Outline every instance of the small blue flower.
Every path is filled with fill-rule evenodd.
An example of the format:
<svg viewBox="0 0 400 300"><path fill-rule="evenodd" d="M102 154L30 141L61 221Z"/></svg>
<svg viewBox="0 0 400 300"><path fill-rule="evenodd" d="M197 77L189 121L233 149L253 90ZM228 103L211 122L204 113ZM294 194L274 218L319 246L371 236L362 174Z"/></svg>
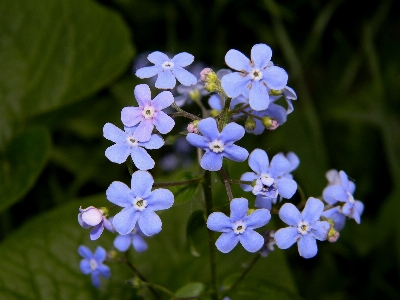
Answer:
<svg viewBox="0 0 400 300"><path fill-rule="evenodd" d="M146 142L150 140L152 131L155 126L160 133L165 134L171 131L175 124L174 120L172 118L162 111L174 102L174 98L171 92L167 91L162 92L156 96L152 101L151 96L151 90L147 84L136 85L134 90L134 94L139 106L140 107L126 107L121 110L121 117L122 123L127 127L132 127L139 124L133 135L135 141Z"/></svg>
<svg viewBox="0 0 400 300"><path fill-rule="evenodd" d="M287 175L292 171L292 166L289 160L284 155L280 154L275 155L272 159L271 164L269 164L269 159L267 154L264 150L256 149L249 155L249 165L253 172L246 172L241 177L241 181L249 181L253 182L255 179L255 184L254 186L243 184L241 186L244 191L252 191L253 194L257 196L255 206L257 207L271 209L273 203L275 204L279 195L285 198L291 198L297 190L297 183Z"/></svg>
<svg viewBox="0 0 400 300"><path fill-rule="evenodd" d="M106 218L101 210L95 207L91 206L85 209L78 208L80 212L78 215L78 222L83 228L87 228L94 227L90 233L90 240L97 240L101 235L105 227L109 232L114 232L111 222Z"/></svg>
<svg viewBox="0 0 400 300"><path fill-rule="evenodd" d="M273 102L277 100L283 96L285 99L287 103L288 107L286 113L286 114L290 114L294 109L292 102L292 100L297 100L297 96L294 90L291 88L287 86L280 91L282 94L283 95L275 96L270 96L270 101Z"/></svg>
<svg viewBox="0 0 400 300"><path fill-rule="evenodd" d="M106 252L103 247L98 246L93 255L90 249L85 246L81 245L78 249L78 253L84 258L80 262L80 268L82 273L86 275L91 274L92 282L95 287L100 288L100 275L108 279L111 275L109 267L103 264L106 258Z"/></svg>
<svg viewBox="0 0 400 300"><path fill-rule="evenodd" d="M271 217L269 210L265 209L257 209L248 216L248 200L244 198L236 198L231 201L230 206L231 213L230 218L220 212L215 212L210 215L207 220L207 227L211 230L219 232L222 232L221 236L217 239L216 244L217 249L223 253L228 253L240 242L245 249L250 252L257 252L264 244L264 239L261 234L253 230L267 224Z"/></svg>
<svg viewBox="0 0 400 300"><path fill-rule="evenodd" d="M152 134L150 140L145 142L140 142L135 140L134 136L138 126L130 127L124 127L124 131L123 131L111 123L106 123L103 128L103 136L107 139L115 143L115 144L107 148L104 155L111 161L120 164L126 161L127 157L130 155L133 162L138 169L143 170L151 169L156 165L154 161L145 149L159 149L164 145L164 141L158 134Z"/></svg>
<svg viewBox="0 0 400 300"><path fill-rule="evenodd" d="M115 248L121 252L126 252L129 248L131 244L135 250L140 253L146 251L148 247L146 242L143 237L144 237L144 235L140 229L136 225L134 229L134 230L130 233L126 235L119 235L115 238L114 243Z"/></svg>
<svg viewBox="0 0 400 300"><path fill-rule="evenodd" d="M339 202L346 202L341 209L341 213L348 217L354 219L359 225L361 221L361 214L363 213L364 207L362 202L354 199L353 195L355 190L355 184L351 181L348 180L348 177L344 171L340 171L339 174L340 184L334 172L329 173L330 177L327 179L334 183L325 188L323 192L323 198L328 204L333 205Z"/></svg>
<svg viewBox="0 0 400 300"><path fill-rule="evenodd" d="M217 171L221 169L222 165L223 157L239 162L246 160L248 156L248 151L242 147L232 144L244 136L245 132L243 127L235 123L230 123L225 126L221 132L219 132L215 119L211 118L202 119L198 124L198 129L202 134L202 136L192 133L188 133L187 137L187 141L194 146L205 150L205 153L202 158L200 164L203 169L211 171Z"/></svg>
<svg viewBox="0 0 400 300"><path fill-rule="evenodd" d="M303 211L300 213L298 209L291 203L286 203L280 208L279 215L280 219L291 227L279 229L275 234L276 245L281 249L286 249L292 246L297 241L299 255L305 258L309 258L313 257L317 254L318 250L316 242L317 239L321 241L326 240L330 226L329 222L325 221L318 221L320 218L324 208L324 205L322 201L316 198L310 197L307 201Z"/></svg>
<svg viewBox="0 0 400 300"><path fill-rule="evenodd" d="M271 63L272 51L270 47L264 44L255 44L251 50L251 61L245 55L238 51L233 49L228 51L225 57L225 60L228 66L238 71L224 76L221 81L222 87L228 96L232 98L236 97L244 93L248 90L250 108L259 111L267 109L270 103L269 94L269 90L281 90L287 85L288 76L285 70L279 67L275 66Z"/></svg>
<svg viewBox="0 0 400 300"><path fill-rule="evenodd" d="M158 189L151 191L154 181L152 176L147 171L137 171L132 174L131 183L131 188L119 181L114 181L109 187L106 192L107 199L111 202L123 208L120 212L115 215L112 221L114 228L119 234L124 235L131 233L137 224L143 233L147 236L151 236L160 232L162 228L162 221L154 211L168 209L173 205L174 197L172 193L166 189Z"/></svg>
<svg viewBox="0 0 400 300"><path fill-rule="evenodd" d="M184 52L180 53L176 55L171 59L165 54L159 51L155 51L148 55L147 59L154 64L154 66L146 67L137 70L135 75L141 78L149 78L158 75L157 80L155 84L156 88L163 89L171 89L175 87L176 83L176 79L182 84L188 86L196 84L197 80L195 76L183 68L191 64L194 60L194 56L188 53Z"/></svg>

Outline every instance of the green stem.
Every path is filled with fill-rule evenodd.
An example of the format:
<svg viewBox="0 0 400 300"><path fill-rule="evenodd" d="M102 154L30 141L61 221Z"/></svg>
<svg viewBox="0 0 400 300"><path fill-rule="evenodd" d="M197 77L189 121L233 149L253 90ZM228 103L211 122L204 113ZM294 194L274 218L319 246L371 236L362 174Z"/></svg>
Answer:
<svg viewBox="0 0 400 300"><path fill-rule="evenodd" d="M223 179L226 190L228 197L229 201L232 201L233 197L232 191L230 185L230 180L224 168L221 168L220 172Z"/></svg>
<svg viewBox="0 0 400 300"><path fill-rule="evenodd" d="M192 114L189 113L180 108L174 101L172 104L172 105L175 110L177 110L177 113L171 114L171 116L183 116L190 119L195 120L201 120L201 118Z"/></svg>
<svg viewBox="0 0 400 300"><path fill-rule="evenodd" d="M155 183L154 182L153 187L166 187L173 186L186 185L195 183L199 182L204 178L200 177L194 179L182 181L172 182Z"/></svg>
<svg viewBox="0 0 400 300"><path fill-rule="evenodd" d="M133 174L133 162L131 158L132 157L128 157L128 160L127 158L126 162L130 176L131 175Z"/></svg>
<svg viewBox="0 0 400 300"><path fill-rule="evenodd" d="M235 184L241 184L252 185L253 182L251 181L246 181L231 179L229 179L229 182Z"/></svg>

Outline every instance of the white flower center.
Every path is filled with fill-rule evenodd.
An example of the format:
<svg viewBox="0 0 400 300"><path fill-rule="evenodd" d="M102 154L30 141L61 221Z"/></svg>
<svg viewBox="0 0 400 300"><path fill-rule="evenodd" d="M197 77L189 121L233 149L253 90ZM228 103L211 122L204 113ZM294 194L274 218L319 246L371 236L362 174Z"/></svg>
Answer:
<svg viewBox="0 0 400 300"><path fill-rule="evenodd" d="M276 186L275 179L264 174L259 177L256 181L256 183L252 191L254 195L263 195L264 197L275 198L277 197L278 193L277 184Z"/></svg>
<svg viewBox="0 0 400 300"><path fill-rule="evenodd" d="M309 224L307 222L303 221L298 224L298 228L297 228L299 233L303 235L304 235L308 234L309 228Z"/></svg>
<svg viewBox="0 0 400 300"><path fill-rule="evenodd" d="M155 113L155 108L152 106L146 106L143 108L142 115L145 119L150 119L154 117Z"/></svg>
<svg viewBox="0 0 400 300"><path fill-rule="evenodd" d="M130 135L127 139L127 140L131 147L133 146L137 146L138 145L138 141L136 140L131 136Z"/></svg>
<svg viewBox="0 0 400 300"><path fill-rule="evenodd" d="M168 70L173 68L174 67L174 63L171 61L167 61L163 63L162 66L163 69L167 69Z"/></svg>
<svg viewBox="0 0 400 300"><path fill-rule="evenodd" d="M141 198L136 198L135 201L134 206L136 209L140 211L144 210L147 206L147 201Z"/></svg>
<svg viewBox="0 0 400 300"><path fill-rule="evenodd" d="M91 259L89 263L90 265L90 267L92 271L97 269L98 265L97 261L95 259Z"/></svg>
<svg viewBox="0 0 400 300"><path fill-rule="evenodd" d="M254 68L256 69L254 69L250 72L252 80L254 80L258 81L262 79L263 77L263 72L262 74L261 70Z"/></svg>
<svg viewBox="0 0 400 300"><path fill-rule="evenodd" d="M241 234L245 231L246 227L246 224L242 221L241 220L239 221L234 222L233 227L232 227L234 232L236 235Z"/></svg>
<svg viewBox="0 0 400 300"><path fill-rule="evenodd" d="M213 152L218 153L223 152L224 150L224 145L222 141L218 139L216 140L215 140L209 143L209 147Z"/></svg>

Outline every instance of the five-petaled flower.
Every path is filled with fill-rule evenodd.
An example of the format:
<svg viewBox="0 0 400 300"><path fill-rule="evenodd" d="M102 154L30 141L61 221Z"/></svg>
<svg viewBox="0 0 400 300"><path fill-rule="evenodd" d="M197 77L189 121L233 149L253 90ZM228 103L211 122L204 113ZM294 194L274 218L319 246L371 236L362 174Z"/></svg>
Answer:
<svg viewBox="0 0 400 300"><path fill-rule="evenodd" d="M194 146L205 150L205 153L202 158L200 164L203 169L211 171L217 171L221 169L222 165L223 157L239 162L244 161L248 156L248 151L242 147L232 144L244 136L245 132L243 127L233 122L226 125L220 133L219 131L215 119L211 118L202 119L198 124L198 129L203 136L189 132L187 136L187 141Z"/></svg>
<svg viewBox="0 0 400 300"><path fill-rule="evenodd" d="M123 208L120 212L115 215L112 221L114 228L119 234L124 235L131 233L137 224L143 233L148 236L154 235L160 232L162 228L162 221L154 211L168 209L173 205L174 197L172 193L166 189L158 189L151 191L154 181L152 176L147 171L137 171L132 174L131 183L131 188L119 181L114 181L109 187L106 192L107 199L111 202Z"/></svg>
<svg viewBox="0 0 400 300"><path fill-rule="evenodd" d="M139 107L126 107L121 110L121 117L122 123L127 127L132 127L139 124L133 135L135 141L146 142L150 140L152 131L155 126L160 133L165 134L171 131L175 124L174 120L172 118L162 111L174 102L174 98L171 92L168 91L160 92L152 101L151 96L151 90L147 84L140 84L135 87L134 92L135 97L138 103Z"/></svg>
<svg viewBox="0 0 400 300"><path fill-rule="evenodd" d="M276 245L281 249L286 249L292 246L297 241L300 257L309 258L316 256L318 250L316 242L316 239L323 241L327 239L327 235L330 228L329 222L325 221L319 221L324 208L324 205L322 201L316 198L310 197L307 201L303 211L300 213L297 207L290 203L285 203L281 208L279 212L279 218L287 224L291 226L289 227L279 229L275 234Z"/></svg>
<svg viewBox="0 0 400 300"><path fill-rule="evenodd" d="M90 240L97 240L101 235L105 227L108 231L112 232L114 231L111 223L104 214L104 210L91 206L85 209L79 208L80 213L78 215L78 221L81 226L86 229L92 227L93 228L90 233Z"/></svg>
<svg viewBox="0 0 400 300"><path fill-rule="evenodd" d="M86 275L91 274L91 277L93 285L98 288L100 287L100 275L106 278L109 278L111 274L110 272L110 268L103 263L106 258L106 253L105 249L99 246L96 249L93 255L90 249L85 246L81 245L78 249L78 253L84 258L80 262L80 268L82 273Z"/></svg>
<svg viewBox="0 0 400 300"><path fill-rule="evenodd" d="M248 216L248 200L244 198L236 198L231 201L230 206L231 213L229 217L220 212L215 212L210 215L207 220L207 227L211 230L219 232L223 232L216 242L216 246L218 250L224 253L228 253L240 242L245 249L250 252L257 252L264 244L264 240L263 236L254 230L267 224L271 217L269 210L265 209L257 209Z"/></svg>
<svg viewBox="0 0 400 300"><path fill-rule="evenodd" d="M149 78L158 75L155 85L156 88L163 89L171 89L175 87L176 83L176 79L182 84L188 86L196 84L197 78L192 74L183 68L191 64L194 60L194 56L188 53L184 52L180 53L176 55L171 59L165 54L156 50L148 55L147 59L154 64L154 66L144 67L136 71L135 75L141 78Z"/></svg>

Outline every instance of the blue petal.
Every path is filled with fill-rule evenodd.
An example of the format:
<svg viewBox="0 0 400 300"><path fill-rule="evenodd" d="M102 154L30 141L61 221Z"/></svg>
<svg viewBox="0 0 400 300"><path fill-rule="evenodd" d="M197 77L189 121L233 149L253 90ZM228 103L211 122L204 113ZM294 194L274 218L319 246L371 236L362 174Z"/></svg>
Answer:
<svg viewBox="0 0 400 300"><path fill-rule="evenodd" d="M312 226L310 233L312 236L312 237L321 241L322 241L326 240L327 236L331 226L330 227L330 223L326 221L316 221Z"/></svg>
<svg viewBox="0 0 400 300"><path fill-rule="evenodd" d="M259 175L267 173L268 170L269 160L267 153L263 150L259 149L255 149L250 154L248 162L250 167L253 171Z"/></svg>
<svg viewBox="0 0 400 300"><path fill-rule="evenodd" d="M293 204L289 203L285 203L281 208L279 212L279 216L283 222L284 222L289 225L293 226L297 226L298 223L302 221L301 216L299 211Z"/></svg>
<svg viewBox="0 0 400 300"><path fill-rule="evenodd" d="M287 118L287 114L285 110L282 106L272 103L270 103L268 107L264 112L264 116L266 116L274 118L277 120L279 125L281 125L286 122Z"/></svg>
<svg viewBox="0 0 400 300"><path fill-rule="evenodd" d="M279 195L280 195L284 198L289 199L293 196L297 189L297 184L294 180L283 177L280 179L276 180L278 191Z"/></svg>
<svg viewBox="0 0 400 300"><path fill-rule="evenodd" d="M334 223L334 228L339 231L340 231L344 228L346 220L346 216L341 213L340 207L334 207L332 208L327 210L322 213L322 216L332 219Z"/></svg>
<svg viewBox="0 0 400 300"><path fill-rule="evenodd" d="M269 173L271 177L276 178L290 171L291 167L290 163L286 157L281 154L277 154L272 158L270 166Z"/></svg>
<svg viewBox="0 0 400 300"><path fill-rule="evenodd" d="M89 248L83 245L80 245L78 249L78 253L83 257L90 260L93 256L92 253Z"/></svg>
<svg viewBox="0 0 400 300"><path fill-rule="evenodd" d="M353 181L349 181L348 186L348 191L353 195L355 191L356 187L355 183Z"/></svg>
<svg viewBox="0 0 400 300"><path fill-rule="evenodd" d="M132 244L134 249L138 252L142 252L146 251L148 247L146 242L143 237L142 237L137 234L135 234L132 238Z"/></svg>
<svg viewBox="0 0 400 300"><path fill-rule="evenodd" d="M148 204L148 208L149 208L154 211L163 210L170 208L173 205L174 201L174 196L171 191L170 191L166 189L156 189L151 192L151 193L147 198L146 200Z"/></svg>
<svg viewBox="0 0 400 300"><path fill-rule="evenodd" d="M221 169L222 165L223 158L221 154L218 154L214 152L210 151L209 151L205 153L202 158L200 164L203 169L211 171L217 171Z"/></svg>
<svg viewBox="0 0 400 300"><path fill-rule="evenodd" d="M222 101L219 95L215 94L214 94L209 98L208 102L209 106L213 109L218 111L222 110L224 103L223 99Z"/></svg>
<svg viewBox="0 0 400 300"><path fill-rule="evenodd" d="M252 68L250 64L250 60L243 54L235 49L230 49L225 56L225 61L228 66L238 71L245 71L250 72Z"/></svg>
<svg viewBox="0 0 400 300"><path fill-rule="evenodd" d="M93 240L97 240L101 235L104 229L103 223L101 221L101 223L97 225L91 230L90 235L90 239Z"/></svg>
<svg viewBox="0 0 400 300"><path fill-rule="evenodd" d="M264 242L264 238L259 233L254 231L250 229L246 229L241 235L238 235L239 240L243 247L249 252L253 253L258 251L263 246Z"/></svg>
<svg viewBox="0 0 400 300"><path fill-rule="evenodd" d="M218 129L217 124L214 118L209 117L200 121L198 124L198 128L202 135L208 138L210 142L218 138L219 137L219 133Z"/></svg>
<svg viewBox="0 0 400 300"><path fill-rule="evenodd" d="M285 227L287 228L282 228L276 231L275 235L274 235L277 246L281 249L287 249L293 245L297 240L300 235L295 227Z"/></svg>
<svg viewBox="0 0 400 300"><path fill-rule="evenodd" d="M220 136L220 140L225 144L234 142L241 139L244 135L245 131L243 127L236 123L233 122L226 125L221 132Z"/></svg>
<svg viewBox="0 0 400 300"><path fill-rule="evenodd" d="M97 263L101 263L102 262L106 259L107 255L107 254L105 250L105 249L100 246L99 245L96 249L94 254L93 257L97 262Z"/></svg>
<svg viewBox="0 0 400 300"><path fill-rule="evenodd" d="M116 237L113 243L115 248L121 252L124 252L128 250L131 243L132 238L131 234L126 234L128 235L120 235Z"/></svg>
<svg viewBox="0 0 400 300"><path fill-rule="evenodd" d="M167 61L170 61L170 58L165 54L159 51L155 51L151 53L147 56L147 59L151 62L156 65L160 65Z"/></svg>
<svg viewBox="0 0 400 300"><path fill-rule="evenodd" d="M146 84L140 84L136 86L134 90L134 95L137 101L139 106L142 107L146 106L151 104L151 92L150 87Z"/></svg>
<svg viewBox="0 0 400 300"><path fill-rule="evenodd" d="M146 142L150 140L151 138L152 131L154 127L153 121L154 123L155 119L154 118L152 119L143 119L140 123L133 135L134 139L135 139L140 142ZM161 113L163 112L159 112L158 114Z"/></svg>
<svg viewBox="0 0 400 300"><path fill-rule="evenodd" d="M301 237L298 242L298 250L301 257L308 258L314 257L317 254L318 250L317 246L316 241L311 235L308 234Z"/></svg>
<svg viewBox="0 0 400 300"><path fill-rule="evenodd" d="M85 259L82 259L80 262L80 269L82 273L86 275L92 272L92 271L89 260Z"/></svg>
<svg viewBox="0 0 400 300"><path fill-rule="evenodd" d="M229 146L225 146L224 152L222 152L224 156L231 160L239 162L246 160L249 154L247 150L245 148L235 145L231 145Z"/></svg>
<svg viewBox="0 0 400 300"><path fill-rule="evenodd" d="M344 187L335 185L333 185L330 190L333 198L338 201L345 202L348 200L348 195Z"/></svg>
<svg viewBox="0 0 400 300"><path fill-rule="evenodd" d="M288 80L288 76L285 70L281 68L276 66L271 66L273 67L267 67L263 72L263 81L265 81L269 89L279 90L283 89L286 85Z"/></svg>
<svg viewBox="0 0 400 300"><path fill-rule="evenodd" d="M239 242L239 238L233 232L226 233L222 233L215 243L218 250L223 253L227 253L231 251L237 244Z"/></svg>
<svg viewBox="0 0 400 300"><path fill-rule="evenodd" d="M244 198L236 198L231 201L230 206L231 213L230 214L230 219L235 222L235 221L242 220L247 216L248 208L248 200Z"/></svg>
<svg viewBox="0 0 400 300"><path fill-rule="evenodd" d="M111 272L109 267L106 265L103 264L99 265L97 269L102 276L106 278L109 278L111 276Z"/></svg>
<svg viewBox="0 0 400 300"><path fill-rule="evenodd" d="M271 217L270 211L267 209L257 209L247 217L246 221L246 225L248 229L255 229L261 227L265 225L270 221Z"/></svg>
<svg viewBox="0 0 400 300"><path fill-rule="evenodd" d="M106 191L106 196L108 200L114 204L115 204L122 207L126 207L132 205L132 200L131 191L129 187L123 183L118 181L114 181L108 188Z"/></svg>
<svg viewBox="0 0 400 300"><path fill-rule="evenodd" d="M147 66L149 67L144 67L137 70L135 73L136 76L142 79L149 78L150 78L158 74L163 70L161 66Z"/></svg>
<svg viewBox="0 0 400 300"><path fill-rule="evenodd" d="M301 214L303 221L305 221L309 223L312 223L318 220L319 220L324 208L324 205L322 201L316 198L310 197L309 197Z"/></svg>
<svg viewBox="0 0 400 300"><path fill-rule="evenodd" d="M258 208L264 208L270 210L271 210L272 206L273 199L269 197L264 197L261 195L257 195L255 203L255 207Z"/></svg>
<svg viewBox="0 0 400 300"><path fill-rule="evenodd" d="M262 69L266 67L270 61L272 56L272 51L270 47L264 44L257 44L252 47L251 52L251 60L253 61L255 68Z"/></svg>
<svg viewBox="0 0 400 300"><path fill-rule="evenodd" d="M186 52L181 52L183 53L179 53L172 58L172 62L174 62L174 64L181 67L185 67L191 64L194 60L194 56Z"/></svg>
<svg viewBox="0 0 400 300"><path fill-rule="evenodd" d="M197 78L191 73L181 67L177 66L175 66L171 71L179 82L184 85L187 86L195 85L197 82Z"/></svg>
<svg viewBox="0 0 400 300"><path fill-rule="evenodd" d="M126 136L125 132L116 126L110 123L106 123L103 128L103 136L107 139L115 143L124 143L126 140Z"/></svg>
<svg viewBox="0 0 400 300"><path fill-rule="evenodd" d="M341 184L345 191L348 191L349 183L348 177L346 173L344 171L340 171L339 173Z"/></svg>
<svg viewBox="0 0 400 300"><path fill-rule="evenodd" d="M291 167L289 172L291 172L296 169L297 169L300 163L300 161L297 155L293 152L288 152L286 156L287 159L289 160Z"/></svg>
<svg viewBox="0 0 400 300"><path fill-rule="evenodd" d="M173 128L175 124L175 122L172 118L162 111L160 111L156 114L158 115L153 119L153 122L158 131L163 134L169 133Z"/></svg>
<svg viewBox="0 0 400 300"><path fill-rule="evenodd" d="M130 206L125 208L118 213L114 216L112 222L115 229L119 234L124 235L129 234L134 228L138 219L142 212L138 212L134 206Z"/></svg>
<svg viewBox="0 0 400 300"><path fill-rule="evenodd" d="M138 221L138 224L141 230L145 235L150 236L154 235L160 232L162 228L162 223L160 217L153 211L149 209L146 209L142 211Z"/></svg>
<svg viewBox="0 0 400 300"><path fill-rule="evenodd" d="M171 92L169 91L164 91L160 93L152 100L152 106L158 110L160 110L164 109L168 107L174 102L174 98Z"/></svg>
<svg viewBox="0 0 400 300"><path fill-rule="evenodd" d="M244 92L247 88L247 86L251 81L249 77L247 76L243 76L239 73L235 72L234 73L228 74L223 77L221 81L221 84L223 89L227 95L228 97L233 98L238 96Z"/></svg>
<svg viewBox="0 0 400 300"><path fill-rule="evenodd" d="M131 154L132 160L135 166L140 170L148 170L154 168L155 162L147 152L146 150L140 147L133 147L131 150Z"/></svg>
<svg viewBox="0 0 400 300"><path fill-rule="evenodd" d="M97 271L93 271L91 275L92 282L93 286L96 286L94 287L99 288L101 284L99 276L99 272Z"/></svg>
<svg viewBox="0 0 400 300"><path fill-rule="evenodd" d="M80 225L82 227L86 229L91 228L89 227L93 227L92 226L84 222L82 218L82 214L80 212L78 215L78 222Z"/></svg>
<svg viewBox="0 0 400 300"><path fill-rule="evenodd" d="M124 125L124 126L131 127L135 126L136 125L143 120L142 111L140 108L136 107L126 107L122 109L121 114L121 120Z"/></svg>
<svg viewBox="0 0 400 300"><path fill-rule="evenodd" d="M189 143L195 147L197 147L203 149L209 148L209 142L204 141L204 137L197 134L192 133L188 133L188 134L186 137L186 138Z"/></svg>
<svg viewBox="0 0 400 300"><path fill-rule="evenodd" d="M120 164L125 162L131 151L130 147L128 144L124 143L125 144L115 144L107 148L105 152L105 156L112 162Z"/></svg>
<svg viewBox="0 0 400 300"><path fill-rule="evenodd" d="M131 183L131 187L134 197L138 197L144 199L146 199L150 195L152 187L154 183L154 180L152 176L149 172L145 171L137 171L132 174Z"/></svg>
<svg viewBox="0 0 400 300"><path fill-rule="evenodd" d="M267 109L270 103L269 98L268 90L266 86L259 81L251 81L251 86L249 92L249 103L251 108L257 111L261 111Z"/></svg>
<svg viewBox="0 0 400 300"><path fill-rule="evenodd" d="M224 214L220 212L215 212L210 214L207 220L207 226L210 230L214 231L223 232L231 232L232 230L232 221Z"/></svg>
<svg viewBox="0 0 400 300"><path fill-rule="evenodd" d="M170 89L174 88L176 84L176 80L175 77L170 70L165 70L161 72L158 75L155 85L156 88L161 89Z"/></svg>
<svg viewBox="0 0 400 300"><path fill-rule="evenodd" d="M164 144L164 140L163 139L160 135L154 134L152 134L150 140L146 142L139 142L139 145L147 149L157 149L161 148Z"/></svg>
<svg viewBox="0 0 400 300"><path fill-rule="evenodd" d="M332 187L334 186L327 186L323 191L323 198L325 202L331 205L337 203L337 199L335 199L332 195Z"/></svg>
<svg viewBox="0 0 400 300"><path fill-rule="evenodd" d="M175 104L179 107L181 107L185 104L188 99L189 101L189 99L188 95L181 95L174 97Z"/></svg>
<svg viewBox="0 0 400 300"><path fill-rule="evenodd" d="M243 174L242 175L240 179L242 181L252 181L258 178L258 177L255 173L251 172L247 172ZM252 189L253 189L251 185L243 184L240 185L243 190L247 192L252 191Z"/></svg>

